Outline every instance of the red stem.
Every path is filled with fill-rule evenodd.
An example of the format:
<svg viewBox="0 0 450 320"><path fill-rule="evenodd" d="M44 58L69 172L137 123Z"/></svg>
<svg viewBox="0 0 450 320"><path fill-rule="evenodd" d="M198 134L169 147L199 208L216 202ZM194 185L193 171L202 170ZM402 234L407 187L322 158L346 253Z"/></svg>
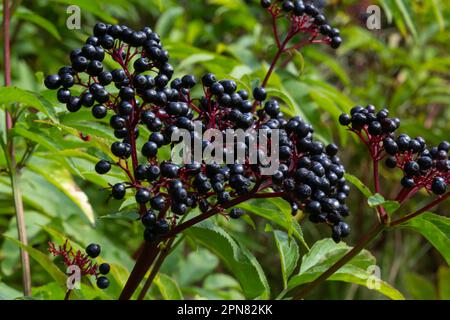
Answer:
<svg viewBox="0 0 450 320"><path fill-rule="evenodd" d="M406 222L423 213L429 210L435 206L446 200L450 195L450 191L447 192L447 193L436 199L422 208L397 220L392 222L390 225L392 227L399 225Z"/></svg>
<svg viewBox="0 0 450 320"><path fill-rule="evenodd" d="M277 19L276 15L272 14L272 25L274 37L278 48L282 47L280 42L278 33L276 19Z"/></svg>
<svg viewBox="0 0 450 320"><path fill-rule="evenodd" d="M3 26L4 48L4 76L5 86L11 86L11 70L10 47L10 13L9 0L3 0ZM6 127L9 131L13 126L12 119L10 113L6 110Z"/></svg>
<svg viewBox="0 0 450 320"><path fill-rule="evenodd" d="M174 238L170 239L166 246L165 247L160 253L157 259L145 284L138 297L138 300L143 300L146 294L163 263L165 259L168 255L170 253L170 249L175 239L175 236Z"/></svg>
<svg viewBox="0 0 450 320"><path fill-rule="evenodd" d="M27 234L22 197L20 186L20 169L17 165L14 147L14 138L9 134L14 125L13 119L9 111L6 109L5 114L6 130L8 142L8 151L10 160L9 167L12 192L14 200L14 206L16 213L17 226L19 241L25 245L28 245ZM3 0L3 18L4 72L4 76L5 86L11 86L11 61L10 38L10 19L11 15L9 3L9 0ZM31 296L31 275L29 257L28 253L24 250L20 249L22 269L23 291L25 296Z"/></svg>
<svg viewBox="0 0 450 320"><path fill-rule="evenodd" d="M130 299L144 277L147 271L150 267L157 256L159 251L158 246L160 242L170 238L174 238L177 234L194 225L226 209L248 200L256 196L257 197L267 196L264 194L256 195L256 192L260 191L261 184L257 183L251 192L234 199L222 206L216 206L209 211L193 218L175 227L166 235L159 240L161 241L150 244L146 242L143 246L135 265L119 298L121 300L126 300ZM274 196L275 192L271 195Z"/></svg>
<svg viewBox="0 0 450 320"><path fill-rule="evenodd" d="M150 267L159 252L158 247L158 243L151 243L145 242L142 249L141 253L138 258L134 267L125 285L119 298L119 300L129 300L139 285L139 284L144 277L147 271Z"/></svg>

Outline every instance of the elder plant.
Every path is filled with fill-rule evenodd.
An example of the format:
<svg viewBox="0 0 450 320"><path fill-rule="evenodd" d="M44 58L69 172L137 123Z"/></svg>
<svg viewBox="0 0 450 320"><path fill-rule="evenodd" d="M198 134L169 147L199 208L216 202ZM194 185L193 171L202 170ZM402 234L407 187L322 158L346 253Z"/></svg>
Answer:
<svg viewBox="0 0 450 320"><path fill-rule="evenodd" d="M143 298L179 234L190 227L215 215L221 215L235 220L246 213L235 206L248 200L262 198L281 198L290 204L293 216L300 211L305 212L311 222L329 225L333 241L339 242L350 233L350 226L343 220L350 214L346 202L350 189L335 144L325 145L314 137L314 128L299 116L288 118L281 111L282 100L275 96L268 96L265 88L282 55L291 50L299 50L307 45L322 44L337 49L342 41L339 30L330 26L326 18L314 5L300 1L272 1L262 0L261 5L271 17L273 33L277 50L264 79L250 92L240 88L233 80L219 79L212 73L204 74L199 82L193 74L173 79L174 69L169 62L169 52L165 50L158 35L149 26L137 31L126 26L98 23L82 48L70 52L70 65L62 67L57 74L46 76L45 83L46 87L57 91L57 99L66 105L69 112L76 112L82 108L91 108L93 117L100 119L107 118L117 140L111 146L112 158L101 159L94 168L98 174L107 174L113 166L120 168L128 179L108 187L112 198L120 201L130 192L138 203L140 219L143 225L143 243L138 252L136 263L119 299L130 299L151 267L151 272L138 297ZM404 171L403 189L395 200L398 206L412 197L422 188L433 193L435 198L427 206L392 222L382 201L376 207L379 220L374 228L350 251L313 282L297 290L292 290L292 297L302 298L357 254L382 230L394 227L430 209L448 197L447 187L449 180L448 142L442 142L438 147L429 149L422 137L412 139L405 135L394 136L400 125L400 120L388 118L387 108L378 112L370 105L365 108L358 106L340 117L340 123L356 134L367 146L372 159L376 193L380 193L379 162L385 159L388 167L398 167ZM189 143L200 145L203 151L212 149L214 141L197 134L194 129L197 122L203 130L216 129L223 136L227 130L262 130L272 144L277 140L278 150L268 149L251 134L246 134L244 141L225 146L222 160L233 159L232 163L204 159L180 164L160 157L161 149L188 142L172 140L182 130L189 133ZM264 165L260 160L266 152L278 153L277 171L270 175L263 175ZM117 69L107 70L103 64L106 54L117 63ZM141 144L138 139L144 126L152 133ZM249 150L255 146L258 153L257 163L251 163ZM197 98L192 91L200 85L203 93ZM188 212L198 207L200 213L192 218ZM237 159L238 148L245 155L243 159ZM108 287L103 279L98 287Z"/></svg>

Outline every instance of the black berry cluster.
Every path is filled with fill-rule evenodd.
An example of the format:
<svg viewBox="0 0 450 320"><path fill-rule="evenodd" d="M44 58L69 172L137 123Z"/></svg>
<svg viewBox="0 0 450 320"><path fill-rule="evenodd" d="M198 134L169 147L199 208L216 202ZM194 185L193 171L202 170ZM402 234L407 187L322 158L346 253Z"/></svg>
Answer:
<svg viewBox="0 0 450 320"><path fill-rule="evenodd" d="M63 67L54 75L47 76L45 80L46 87L50 89L58 89L57 96L59 101L66 104L67 108L70 112L76 112L82 107L91 108L95 118L101 119L107 116L108 110L112 110L117 115L111 119L111 125L114 129L116 136L123 138L127 136L125 126L126 122L136 121L133 117L133 108L139 103L134 97L138 93L143 97L145 102L166 102L172 93L163 91L173 74L173 68L168 62L168 52L163 49L158 35L149 28L145 28L139 31L135 31L125 26L109 25L98 23L94 28L94 33L86 40L86 44L81 48L73 50L70 54L71 65ZM107 71L102 63L107 53L118 65L117 69ZM70 90L75 86L79 86L83 89L80 95L74 90ZM133 66L133 72L127 68L131 62ZM126 150L120 150L126 154Z"/></svg>
<svg viewBox="0 0 450 320"><path fill-rule="evenodd" d="M406 189L400 197L407 197L423 188L437 195L441 195L445 193L450 182L450 163L448 154L450 147L449 142L445 141L441 142L437 147L428 148L425 141L422 137L411 138L406 134L402 134L396 135L395 133L400 126L400 120L397 118L389 118L389 112L386 108L376 112L375 107L370 105L365 108L357 106L351 109L350 114L342 114L339 119L341 124L348 127L351 131L355 132L368 147L374 160L379 161L383 159L388 168L399 168L403 170L404 176L401 181L402 186Z"/></svg>
<svg viewBox="0 0 450 320"><path fill-rule="evenodd" d="M310 42L320 42L329 44L332 48L336 49L341 45L342 41L339 29L331 27L323 13L310 1L294 0L295 1L287 0L261 0L260 2L262 7L267 9L271 13L273 17L277 18L282 14L286 14L291 23L291 27L298 29L293 31L293 33L301 32L310 34Z"/></svg>
<svg viewBox="0 0 450 320"><path fill-rule="evenodd" d="M203 214L212 210L224 214L225 210L257 194L261 197L276 195L291 203L293 215L300 209L308 213L311 221L330 225L334 241L338 241L349 234L349 226L341 220L349 214L345 203L349 190L344 178L344 169L336 155L338 150L335 144L326 146L313 139L313 128L298 116L287 121L280 109L280 104L276 97L268 98L264 87L253 88L252 95L247 91L239 88L233 80L217 80L214 74L206 74L201 79L204 95L196 100L190 92L197 84L195 77L189 74L172 80L173 69L168 62L168 53L162 47L158 35L149 28L134 31L124 26L110 25L98 23L84 48L71 52L72 67L63 67L57 75L48 76L44 82L49 89L58 89L58 98L67 95L71 97L59 101L67 103L68 111L77 111L81 106L90 107L97 103L92 110L95 118L104 118L109 110L111 114L109 122L118 140L111 145L111 152L118 161L102 160L95 165L96 173L107 174L113 166L119 166L127 175L130 181L114 184L111 188L112 198L120 200L124 198L128 189L132 189L140 209L142 223L145 227L144 238L150 242L157 241L170 232L190 209L198 207ZM208 129L217 129L225 137L228 129L263 129L270 141L275 129L279 134L279 168L273 176L263 176L260 171L266 164L250 162L251 148L256 145L258 160L262 153L268 152L267 147L248 133L243 141L223 146L223 161L216 162L203 159L197 163L190 156L187 164L179 164L158 158L159 150L166 146L174 146L184 141L172 142L173 135L183 129L188 132L191 145L199 145L204 152L214 144L213 140L197 134L195 130L196 123L200 124L203 133ZM118 68L111 71L104 70L101 63L106 52L118 64ZM139 126L146 126L151 133L143 142L139 135ZM231 218L239 218L245 212L235 207L226 215ZM80 96L73 96L69 89L73 85L79 85L84 89ZM238 149L245 155L244 160L237 161ZM62 79L70 78L74 80L69 83ZM93 72L93 65L98 66L97 71Z"/></svg>

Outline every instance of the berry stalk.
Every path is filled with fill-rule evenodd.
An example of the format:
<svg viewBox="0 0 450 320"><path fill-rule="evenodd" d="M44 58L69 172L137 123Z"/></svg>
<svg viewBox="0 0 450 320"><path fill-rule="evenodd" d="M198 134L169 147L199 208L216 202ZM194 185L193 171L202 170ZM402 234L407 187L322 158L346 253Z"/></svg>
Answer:
<svg viewBox="0 0 450 320"><path fill-rule="evenodd" d="M16 161L14 149L13 138L10 134L10 132L14 125L14 123L10 112L5 111L7 135L8 143L7 142L8 148L4 151L9 153L7 157L8 159L9 171L16 215L18 234L20 242L26 245L28 245L24 211L20 186L20 173ZM11 86L11 63L10 40L10 11L9 0L3 0L3 22L4 58L4 76L5 86ZM22 268L23 290L25 296L31 296L31 275L29 257L28 253L20 248L20 250Z"/></svg>
<svg viewBox="0 0 450 320"><path fill-rule="evenodd" d="M145 242L137 261L119 298L121 300L129 300L133 294L158 255L159 251L158 246L160 242L149 243ZM178 234L190 227L213 216L218 213L226 209L248 200L254 197L256 192L259 191L259 185L256 185L252 192L241 196L221 206L217 206L206 212L174 227L171 231L160 239L175 239ZM160 263L161 265L165 258L165 256ZM152 279L148 285L149 287L151 285ZM158 270L159 267L155 268L152 270ZM156 276L157 271L154 276Z"/></svg>
<svg viewBox="0 0 450 320"><path fill-rule="evenodd" d="M434 207L446 200L450 195L450 191L447 192L447 193L440 197L436 199L427 205L420 209L397 220L392 222L389 227L394 227L406 222L429 210Z"/></svg>
<svg viewBox="0 0 450 320"><path fill-rule="evenodd" d="M164 261L168 255L171 251L171 248L175 239L176 239L174 236L173 238L169 240L169 241L161 251L157 259L145 284L138 297L138 300L143 300L154 279L158 273Z"/></svg>
<svg viewBox="0 0 450 320"><path fill-rule="evenodd" d="M132 271L125 285L119 298L119 300L129 300L133 294L136 290L148 270L153 263L159 252L158 245L160 243L152 243L144 242L141 254L140 254Z"/></svg>

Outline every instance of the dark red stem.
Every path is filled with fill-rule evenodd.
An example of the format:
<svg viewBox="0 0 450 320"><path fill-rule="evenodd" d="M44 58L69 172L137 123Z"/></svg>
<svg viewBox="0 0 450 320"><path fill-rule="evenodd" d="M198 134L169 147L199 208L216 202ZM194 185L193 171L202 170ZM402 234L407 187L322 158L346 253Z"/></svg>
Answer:
<svg viewBox="0 0 450 320"><path fill-rule="evenodd" d="M408 221L429 210L447 199L450 195L450 191L436 199L422 208L397 220L392 222L390 225L392 228Z"/></svg>
<svg viewBox="0 0 450 320"><path fill-rule="evenodd" d="M138 297L138 300L143 300L154 279L159 271L161 267L163 262L170 252L170 249L175 239L175 237L171 239L170 239L163 250L162 249L157 259L145 284Z"/></svg>

